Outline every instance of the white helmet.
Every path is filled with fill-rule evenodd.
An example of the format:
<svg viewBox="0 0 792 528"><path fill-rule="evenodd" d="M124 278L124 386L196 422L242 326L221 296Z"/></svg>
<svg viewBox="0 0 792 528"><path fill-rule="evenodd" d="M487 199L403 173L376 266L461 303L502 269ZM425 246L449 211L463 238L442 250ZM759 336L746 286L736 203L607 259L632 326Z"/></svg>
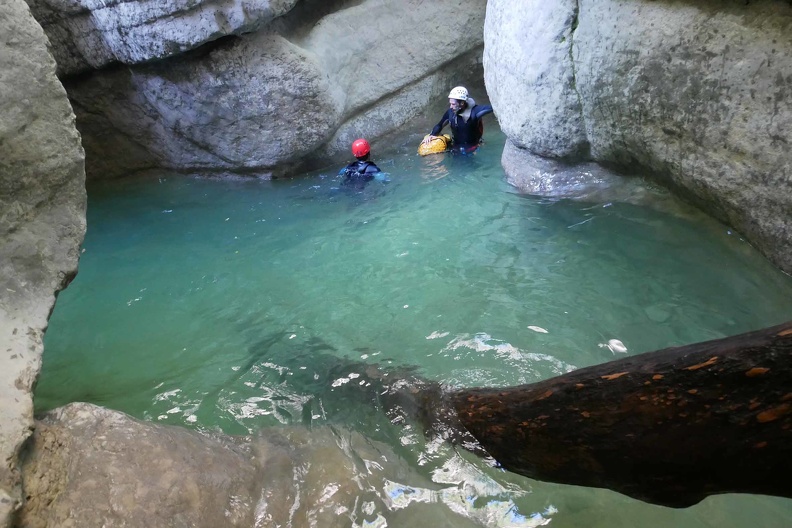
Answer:
<svg viewBox="0 0 792 528"><path fill-rule="evenodd" d="M468 90L462 86L458 86L453 88L450 92L448 96L449 99L455 99L465 101L467 101L468 97Z"/></svg>

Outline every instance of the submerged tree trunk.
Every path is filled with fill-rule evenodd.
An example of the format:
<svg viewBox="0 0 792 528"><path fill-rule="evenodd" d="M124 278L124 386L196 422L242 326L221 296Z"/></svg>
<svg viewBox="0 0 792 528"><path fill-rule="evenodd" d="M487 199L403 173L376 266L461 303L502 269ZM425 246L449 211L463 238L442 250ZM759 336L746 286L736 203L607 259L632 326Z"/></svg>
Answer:
<svg viewBox="0 0 792 528"><path fill-rule="evenodd" d="M712 494L734 492L792 496L792 321L781 325L728 338L647 353L583 369L534 384L511 388L463 390L444 395L446 406L446 432L460 424L476 438L483 448L507 470L540 480L611 489L644 501L674 507L687 507Z"/></svg>

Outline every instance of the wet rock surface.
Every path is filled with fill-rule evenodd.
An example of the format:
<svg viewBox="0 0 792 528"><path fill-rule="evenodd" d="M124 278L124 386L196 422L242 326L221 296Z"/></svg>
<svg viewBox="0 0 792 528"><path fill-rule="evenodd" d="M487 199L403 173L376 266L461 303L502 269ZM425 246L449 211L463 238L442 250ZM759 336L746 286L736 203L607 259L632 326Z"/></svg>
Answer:
<svg viewBox="0 0 792 528"><path fill-rule="evenodd" d="M171 526L215 527L222 526L344 526L382 523L385 514L398 525L409 526L431 521L436 526L473 526L471 522L452 513L384 503L382 490L399 482L403 485L422 486L428 484L422 477L404 471L404 465L389 448L351 432L328 427L310 429L293 427L265 431L259 436L233 437L200 433L186 429L137 421L124 414L80 402L51 411L39 420L24 468L25 489L29 497L20 516L21 527L120 526L128 527Z"/></svg>

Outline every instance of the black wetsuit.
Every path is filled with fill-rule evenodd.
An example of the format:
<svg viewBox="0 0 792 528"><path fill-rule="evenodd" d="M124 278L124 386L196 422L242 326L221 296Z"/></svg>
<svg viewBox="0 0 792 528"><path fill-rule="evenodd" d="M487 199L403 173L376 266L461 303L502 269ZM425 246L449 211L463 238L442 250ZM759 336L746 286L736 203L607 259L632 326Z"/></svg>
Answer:
<svg viewBox="0 0 792 528"><path fill-rule="evenodd" d="M481 141L483 133L483 123L480 119L485 115L493 112L492 105L474 105L470 110L470 116L466 122L453 110L449 108L443 116L440 121L431 131L431 135L436 136L440 134L442 130L447 124L451 126L453 137L453 149L459 149L466 150L477 147Z"/></svg>
<svg viewBox="0 0 792 528"><path fill-rule="evenodd" d="M370 161L363 161L359 160L350 164L339 172L345 177L341 185L352 187L356 189L361 189L365 187L366 183L374 179L376 174L382 172L376 164Z"/></svg>

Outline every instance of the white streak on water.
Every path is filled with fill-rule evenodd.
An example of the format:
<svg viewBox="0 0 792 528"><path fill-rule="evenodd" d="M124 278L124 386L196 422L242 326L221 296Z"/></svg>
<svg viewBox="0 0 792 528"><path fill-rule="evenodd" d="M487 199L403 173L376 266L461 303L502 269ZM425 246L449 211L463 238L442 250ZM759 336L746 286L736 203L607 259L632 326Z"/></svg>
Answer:
<svg viewBox="0 0 792 528"><path fill-rule="evenodd" d="M569 229L584 224L593 220L594 218L595 217L591 217L587 219L577 223L576 223L566 227Z"/></svg>
<svg viewBox="0 0 792 528"><path fill-rule="evenodd" d="M521 374L516 383L527 383L546 378L548 374L557 375L573 371L578 367L562 361L551 355L535 352L526 352L504 341L494 338L488 334L481 332L474 335L466 334L461 334L452 339L438 354L460 361L474 353L481 356L492 355L512 366ZM503 382L498 379L490 379L486 374L488 369L480 369L467 369L454 376L450 377L452 384L459 384L466 385L471 383L484 384L498 384Z"/></svg>
<svg viewBox="0 0 792 528"><path fill-rule="evenodd" d="M601 343L597 345L601 348L606 348L610 350L614 355L617 353L626 354L628 351L627 347L623 343L623 342L617 339L611 339L606 343Z"/></svg>
<svg viewBox="0 0 792 528"><path fill-rule="evenodd" d="M176 389L161 393L155 396L154 399L155 402L166 401L180 393L182 389Z"/></svg>

